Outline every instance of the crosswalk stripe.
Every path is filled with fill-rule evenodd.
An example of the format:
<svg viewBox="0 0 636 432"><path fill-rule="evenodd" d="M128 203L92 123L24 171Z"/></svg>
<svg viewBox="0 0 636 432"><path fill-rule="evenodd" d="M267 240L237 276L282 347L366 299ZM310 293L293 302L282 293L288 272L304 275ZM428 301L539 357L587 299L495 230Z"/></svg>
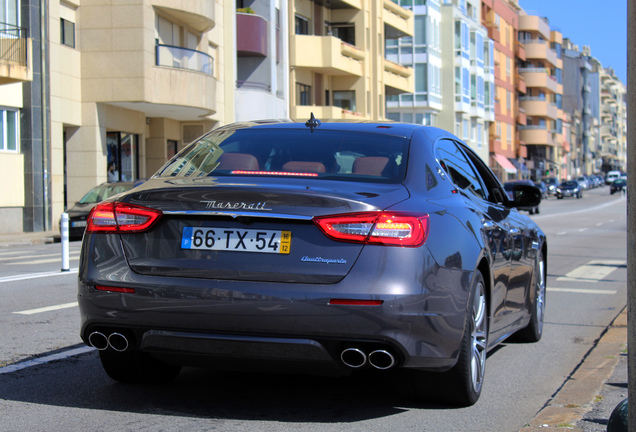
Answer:
<svg viewBox="0 0 636 432"><path fill-rule="evenodd" d="M595 283L603 279L611 273L627 263L625 261L613 260L594 260L573 270L562 277L558 277L556 281L569 281Z"/></svg>

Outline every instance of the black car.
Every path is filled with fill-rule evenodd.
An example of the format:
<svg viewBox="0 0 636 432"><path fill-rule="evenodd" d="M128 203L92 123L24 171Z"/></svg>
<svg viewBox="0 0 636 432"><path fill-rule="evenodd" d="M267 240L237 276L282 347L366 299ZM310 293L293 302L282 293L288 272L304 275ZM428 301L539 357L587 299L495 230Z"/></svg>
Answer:
<svg viewBox="0 0 636 432"><path fill-rule="evenodd" d="M575 180L567 180L560 183L559 187L557 187L556 191L556 195L557 199L562 199L565 197L576 197L577 199L582 197L582 188L579 182Z"/></svg>
<svg viewBox="0 0 636 432"><path fill-rule="evenodd" d="M521 185L525 185L537 187L535 183L530 180L515 180L504 183L503 186L507 194L509 199L514 200L514 190L516 186ZM538 202L536 205L528 206L521 206L517 208L520 210L527 211L531 214L539 214L540 212ZM543 198L543 191L539 188L538 188L542 196Z"/></svg>
<svg viewBox="0 0 636 432"><path fill-rule="evenodd" d="M614 194L616 192L626 191L627 189L627 180L622 178L620 179L614 180L610 185L610 195Z"/></svg>
<svg viewBox="0 0 636 432"><path fill-rule="evenodd" d="M425 397L461 405L475 404L481 393L487 352L513 334L526 341L539 341L543 328L546 286L547 240L542 230L516 207L537 206L542 196L536 186L515 185L511 201L487 165L457 137L438 128L398 123L320 122L312 117L307 123L277 122L246 122L218 128L189 145L140 187L97 205L90 215L81 250L78 297L83 341L98 349L103 368L110 377L121 382L154 382L174 379L184 365L245 370L261 369L346 375L362 369L403 369L405 383Z"/></svg>
<svg viewBox="0 0 636 432"><path fill-rule="evenodd" d="M94 187L90 190L72 207L66 211L69 219L69 239L77 239L82 237L86 228L88 215L94 206L98 203L113 196L131 189L135 186L143 182L135 181L137 182L106 182Z"/></svg>

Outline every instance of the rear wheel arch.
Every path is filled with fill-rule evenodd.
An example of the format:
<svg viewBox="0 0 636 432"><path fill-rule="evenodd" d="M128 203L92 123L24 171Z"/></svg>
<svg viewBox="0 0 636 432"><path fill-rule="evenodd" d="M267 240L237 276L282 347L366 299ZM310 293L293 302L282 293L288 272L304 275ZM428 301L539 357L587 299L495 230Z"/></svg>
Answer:
<svg viewBox="0 0 636 432"><path fill-rule="evenodd" d="M487 316L487 320L490 321L492 315L491 312L491 305L492 283L493 277L492 277L490 264L486 258L482 258L477 267L476 271L479 271L482 275L486 289L486 296ZM489 331L491 326L488 326Z"/></svg>

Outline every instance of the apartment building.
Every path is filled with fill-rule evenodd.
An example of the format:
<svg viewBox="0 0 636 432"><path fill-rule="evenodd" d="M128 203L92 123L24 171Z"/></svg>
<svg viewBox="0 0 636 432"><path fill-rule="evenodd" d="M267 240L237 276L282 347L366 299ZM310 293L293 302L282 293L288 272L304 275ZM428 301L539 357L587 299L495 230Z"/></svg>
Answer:
<svg viewBox="0 0 636 432"><path fill-rule="evenodd" d="M400 6L412 11L414 16L414 36L387 40L386 53L386 58L392 62L414 68L414 92L398 94L387 96L387 118L396 121L436 126L438 115L442 108L441 76L442 72L441 41L441 0L400 0Z"/></svg>
<svg viewBox="0 0 636 432"><path fill-rule="evenodd" d="M527 14L522 10L519 14L519 41L524 47L526 60L520 60L519 73L525 82L526 95L520 98L520 108L524 111L526 118L526 125L519 126L521 140L525 145L527 150L526 163L533 179L559 176L559 147L562 140L562 99L563 91L562 76L563 62L561 55L562 36L559 32L551 30L547 18Z"/></svg>
<svg viewBox="0 0 636 432"><path fill-rule="evenodd" d="M233 41L236 16L234 7L223 8L225 2L209 0L134 0L126 2L62 0L43 3L32 0L3 0L5 17L1 17L22 35L29 33L26 70L19 60L2 59L0 70L0 101L3 111L4 130L14 137L0 148L0 171L5 184L16 185L0 197L0 214L3 220L2 232L55 230L61 213L69 205L80 199L91 187L105 181L110 167L119 180L133 180L151 175L188 142L215 126L234 119L234 100L235 52L233 43L226 49L225 40ZM5 31L3 42L23 40L24 36L7 36Z"/></svg>
<svg viewBox="0 0 636 432"><path fill-rule="evenodd" d="M494 43L488 36L486 28L481 24L481 1L461 0L444 0L441 6L442 23L441 30L442 78L441 82L443 106L438 116L438 126L453 132L467 143L485 161L489 160L489 126L495 119L495 93L494 76L495 72Z"/></svg>
<svg viewBox="0 0 636 432"><path fill-rule="evenodd" d="M293 120L308 120L312 112L318 118L372 120L385 119L386 100L396 95L414 90L413 68L401 65L385 57L385 46L392 45L390 41L413 36L413 12L389 0L364 1L360 0L336 0L328 1L294 0L290 5L288 14L290 61L289 90L291 107L290 115Z"/></svg>
<svg viewBox="0 0 636 432"><path fill-rule="evenodd" d="M42 226L46 213L51 213L46 198L50 192L50 181L46 167L41 161L50 159L44 126L48 111L48 103L43 70L46 66L46 53L42 51L40 42L43 28L35 1L1 0L0 5L0 19L2 26L0 33L0 182L3 186L0 196L0 218L3 232L23 232L23 225L27 229ZM32 153L38 157L31 157Z"/></svg>
<svg viewBox="0 0 636 432"><path fill-rule="evenodd" d="M618 171L626 172L627 148L627 119L626 106L627 92L626 87L616 76L613 69L599 66L600 80L600 125L599 158L601 162L601 172Z"/></svg>
<svg viewBox="0 0 636 432"><path fill-rule="evenodd" d="M490 167L500 180L505 181L527 176L528 172L523 161L527 155L525 146L521 145L517 131L517 122L525 125L525 113L519 108L519 94L524 95L526 91L525 83L518 73L517 68L517 57L525 61L525 49L517 42L519 6L517 0L482 0L482 23L488 30L488 35L494 42L495 121L490 124L489 135Z"/></svg>
<svg viewBox="0 0 636 432"><path fill-rule="evenodd" d="M578 176L600 172L602 167L602 161L597 159L600 134L599 126L600 112L599 106L600 102L600 76L598 70L599 62L591 56L590 48L584 46L582 50L569 39L565 39L563 45L564 74L567 78L564 83L563 102L563 109L571 115L575 138L572 148L572 157L574 168L572 176Z"/></svg>
<svg viewBox="0 0 636 432"><path fill-rule="evenodd" d="M282 0L238 0L236 4L236 87L234 91L235 105L235 121L263 119L289 118L289 37L288 10L290 1Z"/></svg>

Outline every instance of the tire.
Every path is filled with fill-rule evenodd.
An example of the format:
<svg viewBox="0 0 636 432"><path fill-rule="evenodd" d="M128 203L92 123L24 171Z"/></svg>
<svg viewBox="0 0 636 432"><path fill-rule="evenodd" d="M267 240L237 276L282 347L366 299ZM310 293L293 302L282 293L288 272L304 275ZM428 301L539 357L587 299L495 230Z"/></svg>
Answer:
<svg viewBox="0 0 636 432"><path fill-rule="evenodd" d="M530 343L537 342L541 339L543 330L546 299L546 271L545 260L542 250L537 253L537 261L535 265L535 271L533 277L533 287L534 287L531 318L527 327L519 331L515 336L521 342L528 342Z"/></svg>
<svg viewBox="0 0 636 432"><path fill-rule="evenodd" d="M481 273L477 272L473 281L463 337L461 343L458 360L455 366L447 372L441 373L413 371L413 382L416 387L416 392L428 402L439 403L445 403L457 406L470 406L476 403L482 391L488 342L488 319L485 282Z"/></svg>
<svg viewBox="0 0 636 432"><path fill-rule="evenodd" d="M99 352L102 367L109 377L116 381L124 383L139 383L156 384L169 382L175 379L181 370L181 366L171 365L163 362L152 357L146 353L138 351L117 352L112 350L104 350Z"/></svg>
<svg viewBox="0 0 636 432"><path fill-rule="evenodd" d="M557 199L563 199L563 197L561 196L557 196Z"/></svg>
<svg viewBox="0 0 636 432"><path fill-rule="evenodd" d="M536 207L535 210L535 214L539 214L540 212L539 207Z"/></svg>

